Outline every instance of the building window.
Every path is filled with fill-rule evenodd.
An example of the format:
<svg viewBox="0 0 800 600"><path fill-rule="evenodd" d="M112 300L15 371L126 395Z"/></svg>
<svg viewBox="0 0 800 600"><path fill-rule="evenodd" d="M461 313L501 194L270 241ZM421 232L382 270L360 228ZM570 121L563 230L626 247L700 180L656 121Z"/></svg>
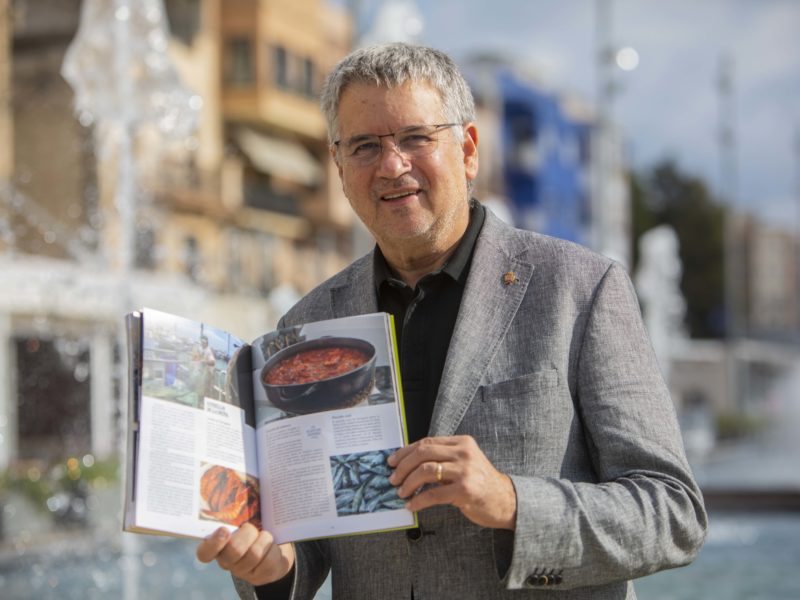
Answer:
<svg viewBox="0 0 800 600"><path fill-rule="evenodd" d="M281 88L285 89L289 88L289 75L288 54L285 48L278 46L273 48L274 66L274 80L276 85Z"/></svg>
<svg viewBox="0 0 800 600"><path fill-rule="evenodd" d="M91 451L90 407L91 389L90 355L88 341L75 337L63 337L47 339L32 336L15 340L17 370L18 458L23 459L37 459L49 462L70 455L79 455Z"/></svg>
<svg viewBox="0 0 800 600"><path fill-rule="evenodd" d="M265 294L272 290L274 275L271 260L274 255L274 245L272 236L268 234L231 230L229 239L228 268L228 288L240 292L247 292Z"/></svg>
<svg viewBox="0 0 800 600"><path fill-rule="evenodd" d="M313 61L306 57L303 61L303 73L302 92L307 96L311 98L315 97L316 93L315 84L315 70Z"/></svg>
<svg viewBox="0 0 800 600"><path fill-rule="evenodd" d="M235 85L249 85L253 83L254 79L254 74L252 50L252 44L249 38L232 38L227 41L225 46L224 77L226 82Z"/></svg>
<svg viewBox="0 0 800 600"><path fill-rule="evenodd" d="M191 45L195 36L198 32L200 24L200 0L169 0L163 4L167 14L167 18L172 36L178 39L186 45Z"/></svg>
<svg viewBox="0 0 800 600"><path fill-rule="evenodd" d="M245 205L253 208L297 216L300 214L298 192L276 186L272 177L251 169L247 169L244 175L243 190Z"/></svg>
<svg viewBox="0 0 800 600"><path fill-rule="evenodd" d="M535 116L523 107L508 105L506 109L509 144L507 159L510 168L524 172L531 176L535 175L540 166L541 159L537 145L537 130Z"/></svg>

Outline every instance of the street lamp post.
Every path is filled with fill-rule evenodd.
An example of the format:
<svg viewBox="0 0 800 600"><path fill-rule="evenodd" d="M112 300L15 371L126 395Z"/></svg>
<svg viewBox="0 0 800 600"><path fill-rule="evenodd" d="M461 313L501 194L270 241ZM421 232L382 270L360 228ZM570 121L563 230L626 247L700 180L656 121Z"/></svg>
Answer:
<svg viewBox="0 0 800 600"><path fill-rule="evenodd" d="M738 198L738 147L735 132L736 114L733 60L728 57L722 57L719 64L717 87L719 99L719 119L720 195L726 204L724 231L725 280L724 291L725 321L725 334L729 356L727 367L728 393L738 410L748 409L749 381L749 366L746 356L742 356L739 365L739 356L747 330L746 271L747 255Z"/></svg>
<svg viewBox="0 0 800 600"><path fill-rule="evenodd" d="M795 187L794 191L796 211L796 217L794 237L795 251L794 255L795 285L794 291L795 313L795 326L794 331L795 343L800 343L800 125L796 125L794 133L793 147L794 157L794 179Z"/></svg>
<svg viewBox="0 0 800 600"><path fill-rule="evenodd" d="M621 178L622 163L620 145L614 121L614 104L619 88L617 70L632 71L639 65L638 53L631 47L619 48L613 43L611 9L613 0L596 0L596 104L597 118L593 142L591 212L591 241L594 249L630 266L630 213L627 189Z"/></svg>

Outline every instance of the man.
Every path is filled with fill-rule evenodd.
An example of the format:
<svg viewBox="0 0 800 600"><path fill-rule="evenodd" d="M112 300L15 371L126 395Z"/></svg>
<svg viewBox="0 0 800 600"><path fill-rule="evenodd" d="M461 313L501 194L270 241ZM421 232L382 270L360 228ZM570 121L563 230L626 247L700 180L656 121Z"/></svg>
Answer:
<svg viewBox="0 0 800 600"><path fill-rule="evenodd" d="M216 364L216 358L209 344L207 336L204 335L200 337L201 343L200 359L201 367L201 398L206 397L214 397L214 376Z"/></svg>
<svg viewBox="0 0 800 600"><path fill-rule="evenodd" d="M271 535L246 525L232 534L222 528L199 545L196 553L201 561L215 560L234 575L241 598L310 598L331 570L334 599L635 598L630 579L692 561L703 540L707 523L701 496L686 462L672 404L648 342L630 281L617 264L570 243L510 228L469 197L479 164L472 95L451 59L432 49L394 43L357 51L339 63L327 80L322 103L343 188L353 208L378 242L375 250L308 294L283 318L281 326L386 309L396 315L411 444L389 458L398 492L419 515L419 529L283 545L273 545Z"/></svg>

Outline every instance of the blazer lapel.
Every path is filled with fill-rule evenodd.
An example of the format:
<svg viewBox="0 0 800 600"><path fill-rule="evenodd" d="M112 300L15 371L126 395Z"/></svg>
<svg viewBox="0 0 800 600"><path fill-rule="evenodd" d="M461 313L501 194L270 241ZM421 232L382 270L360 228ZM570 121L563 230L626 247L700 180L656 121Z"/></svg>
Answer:
<svg viewBox="0 0 800 600"><path fill-rule="evenodd" d="M362 314L374 313L378 311L377 297L375 289L373 264L374 256L374 250L354 263L346 283L330 289L330 296L332 313L336 318Z"/></svg>
<svg viewBox="0 0 800 600"><path fill-rule="evenodd" d="M476 392L486 370L514 317L525 294L534 269L532 264L515 258L513 253L505 248L505 240L513 235L513 229L508 227L487 211L487 219L477 241L467 282L449 347L431 422L430 435L454 435Z"/></svg>

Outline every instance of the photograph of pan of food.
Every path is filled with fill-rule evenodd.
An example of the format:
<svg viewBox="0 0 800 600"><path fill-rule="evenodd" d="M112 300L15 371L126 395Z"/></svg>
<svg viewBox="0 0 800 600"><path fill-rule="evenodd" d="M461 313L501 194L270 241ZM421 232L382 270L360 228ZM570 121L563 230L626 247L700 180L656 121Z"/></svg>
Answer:
<svg viewBox="0 0 800 600"><path fill-rule="evenodd" d="M271 356L261 370L260 379L269 402L289 414L299 415L351 407L367 400L375 384L376 348L366 340L349 337L322 337L292 344Z"/></svg>

